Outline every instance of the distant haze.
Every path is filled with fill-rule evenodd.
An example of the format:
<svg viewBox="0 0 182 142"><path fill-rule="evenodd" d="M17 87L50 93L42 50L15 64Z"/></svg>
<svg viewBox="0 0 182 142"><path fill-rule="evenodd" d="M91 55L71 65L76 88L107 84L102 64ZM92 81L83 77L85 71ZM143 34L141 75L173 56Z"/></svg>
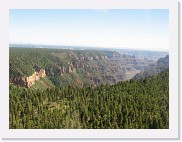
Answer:
<svg viewBox="0 0 182 142"><path fill-rule="evenodd" d="M169 47L169 15L168 10L161 9L157 10L124 10L120 9L110 10L105 9L105 10L53 10L17 10L13 9L9 11L9 22L10 20L9 29L10 33L9 34L10 43L22 43L45 44L54 45L77 46L83 46L107 48L113 48L120 49L122 46L126 49L132 49L155 50L161 50L168 51Z"/></svg>

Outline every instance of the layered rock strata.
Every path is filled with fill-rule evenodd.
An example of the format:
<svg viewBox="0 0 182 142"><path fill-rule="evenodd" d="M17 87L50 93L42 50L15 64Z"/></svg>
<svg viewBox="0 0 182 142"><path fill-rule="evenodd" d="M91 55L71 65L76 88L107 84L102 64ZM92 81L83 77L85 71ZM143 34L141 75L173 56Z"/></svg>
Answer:
<svg viewBox="0 0 182 142"><path fill-rule="evenodd" d="M26 77L28 76L18 77L10 79L10 82L14 84L15 85L28 88L32 86L34 83L35 85L35 81L40 79L40 77L45 77L46 75L45 71L46 70L42 69L38 72L34 72L31 76Z"/></svg>

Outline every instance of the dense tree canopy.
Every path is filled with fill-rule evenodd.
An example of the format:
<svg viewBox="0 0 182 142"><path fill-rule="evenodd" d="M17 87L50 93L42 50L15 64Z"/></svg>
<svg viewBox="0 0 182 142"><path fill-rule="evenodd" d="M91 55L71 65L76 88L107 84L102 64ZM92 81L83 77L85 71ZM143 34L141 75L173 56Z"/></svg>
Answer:
<svg viewBox="0 0 182 142"><path fill-rule="evenodd" d="M164 129L169 128L169 76L168 70L160 74L150 78L138 80L131 80L118 83L114 85L102 85L98 87L93 87L91 86L82 88L82 87L67 86L59 88L57 87L45 90L36 90L17 87L10 85L10 98L9 102L10 106L10 114L9 118L10 120L9 127L13 129L17 128L24 129L58 129L63 128L104 129Z"/></svg>
<svg viewBox="0 0 182 142"><path fill-rule="evenodd" d="M85 51L80 50L56 49L28 48L10 48L10 56L9 54L10 60L10 78L22 76L30 76L33 72L42 68L46 70L46 73L53 76L57 71L58 68L63 65L67 65L68 63L69 62L74 61L74 60L83 56L89 57L94 56L98 56L111 54L113 52L108 52L89 50Z"/></svg>

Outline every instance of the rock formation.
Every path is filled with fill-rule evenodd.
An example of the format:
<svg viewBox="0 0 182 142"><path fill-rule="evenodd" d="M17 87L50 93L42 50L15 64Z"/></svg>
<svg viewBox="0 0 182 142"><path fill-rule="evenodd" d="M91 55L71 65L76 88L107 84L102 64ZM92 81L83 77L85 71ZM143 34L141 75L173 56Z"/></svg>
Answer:
<svg viewBox="0 0 182 142"><path fill-rule="evenodd" d="M45 77L46 76L45 71L46 70L42 69L38 72L38 76L41 77Z"/></svg>
<svg viewBox="0 0 182 142"><path fill-rule="evenodd" d="M46 70L42 69L38 72L34 72L31 76L25 77L27 76L21 77L19 77L10 79L10 82L14 84L15 85L28 88L34 84L35 84L36 79L37 80L39 80L40 77L45 77L46 76L45 71Z"/></svg>

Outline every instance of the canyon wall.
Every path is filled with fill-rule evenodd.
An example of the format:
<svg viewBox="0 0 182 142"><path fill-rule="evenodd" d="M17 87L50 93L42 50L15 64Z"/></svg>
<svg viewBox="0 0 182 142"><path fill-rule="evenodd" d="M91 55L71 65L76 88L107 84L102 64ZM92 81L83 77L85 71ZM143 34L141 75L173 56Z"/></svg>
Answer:
<svg viewBox="0 0 182 142"><path fill-rule="evenodd" d="M19 77L18 77L10 79L10 82L14 84L15 85L28 88L34 84L35 84L35 81L40 79L40 77L45 77L46 75L45 71L46 70L42 69L38 72L34 72L31 76L25 77L27 76Z"/></svg>

